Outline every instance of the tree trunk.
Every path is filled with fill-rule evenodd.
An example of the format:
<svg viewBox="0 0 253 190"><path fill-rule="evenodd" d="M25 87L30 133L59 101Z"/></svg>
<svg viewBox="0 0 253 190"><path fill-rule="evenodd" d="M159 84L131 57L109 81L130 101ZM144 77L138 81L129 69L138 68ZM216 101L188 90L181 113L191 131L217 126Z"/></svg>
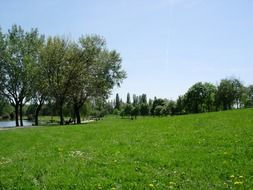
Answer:
<svg viewBox="0 0 253 190"><path fill-rule="evenodd" d="M42 104L39 104L36 109L35 114L35 126L38 126L38 118L40 110L41 110Z"/></svg>
<svg viewBox="0 0 253 190"><path fill-rule="evenodd" d="M74 111L75 119L77 124L81 124L81 120L80 111L81 106L79 106L76 102L74 105Z"/></svg>
<svg viewBox="0 0 253 190"><path fill-rule="evenodd" d="M19 125L19 116L18 118L19 112L19 106L17 102L15 105L15 113L16 127L20 126Z"/></svg>
<svg viewBox="0 0 253 190"><path fill-rule="evenodd" d="M60 105L59 111L60 117L60 125L63 125L64 123L63 110L63 105Z"/></svg>
<svg viewBox="0 0 253 190"><path fill-rule="evenodd" d="M20 113L20 126L23 126L23 105L24 104L20 103L20 111L19 109Z"/></svg>
<svg viewBox="0 0 253 190"><path fill-rule="evenodd" d="M81 124L80 110L78 107L76 110L76 114L75 112L77 120L77 124Z"/></svg>

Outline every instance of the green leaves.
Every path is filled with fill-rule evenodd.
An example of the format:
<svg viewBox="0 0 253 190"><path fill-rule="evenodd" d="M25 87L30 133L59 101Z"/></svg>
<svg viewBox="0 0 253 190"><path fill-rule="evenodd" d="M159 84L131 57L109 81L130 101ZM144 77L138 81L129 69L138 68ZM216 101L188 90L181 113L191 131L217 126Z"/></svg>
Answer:
<svg viewBox="0 0 253 190"><path fill-rule="evenodd" d="M38 63L39 51L43 42L43 37L39 35L37 29L33 29L29 32L25 32L21 27L22 26L13 25L6 35L0 35L1 63L1 71L3 79L1 79L1 82L4 86L5 90L4 92L7 97L13 101L16 99L22 102L23 100L28 101L31 94L31 85L33 81L32 76L34 66Z"/></svg>

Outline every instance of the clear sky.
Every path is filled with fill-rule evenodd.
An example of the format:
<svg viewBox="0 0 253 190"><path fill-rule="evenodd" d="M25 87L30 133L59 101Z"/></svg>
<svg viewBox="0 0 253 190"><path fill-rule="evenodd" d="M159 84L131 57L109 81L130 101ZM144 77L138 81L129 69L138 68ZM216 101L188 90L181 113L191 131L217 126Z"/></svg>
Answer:
<svg viewBox="0 0 253 190"><path fill-rule="evenodd" d="M159 97L176 99L178 95L184 94L190 86L199 81L217 83L223 78L234 76L243 81L245 85L253 84L253 0L247 0L90 0L0 0L0 26L5 33L13 24L17 24L28 30L32 27L37 27L42 34L49 35L64 35L77 40L82 34L98 34L104 36L110 49L116 49L121 55L123 60L122 64L127 73L128 77L123 83L121 87L113 90L113 97L117 92L125 100L127 92L138 94L145 93L151 98L155 96Z"/></svg>

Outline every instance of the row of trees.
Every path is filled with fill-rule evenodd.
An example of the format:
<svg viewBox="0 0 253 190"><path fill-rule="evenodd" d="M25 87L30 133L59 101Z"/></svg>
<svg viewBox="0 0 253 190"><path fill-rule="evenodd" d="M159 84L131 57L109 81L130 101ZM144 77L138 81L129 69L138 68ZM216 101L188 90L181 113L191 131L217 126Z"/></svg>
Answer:
<svg viewBox="0 0 253 190"><path fill-rule="evenodd" d="M253 107L253 85L246 87L239 80L235 78L221 80L217 86L211 83L207 83L199 82L190 87L187 92L183 95L178 97L176 101L166 99L156 98L147 100L147 96L143 94L139 96L133 95L132 101L131 103L130 95L128 92L126 102L124 102L120 99L118 94L116 94L116 97L113 103L114 105L114 114L121 115L122 117L127 116L132 118L138 115L146 116L147 115L157 116L164 115L178 115L190 113L197 113L217 111L223 110L227 110L237 108Z"/></svg>
<svg viewBox="0 0 253 190"><path fill-rule="evenodd" d="M64 124L63 109L67 104L73 110L75 122L80 123L80 110L86 101L97 98L106 99L112 88L116 85L120 85L122 81L126 76L125 72L121 67L121 59L119 54L114 50L108 50L105 40L101 37L96 35L80 37L77 42L56 36L47 38L39 33L37 29L32 29L26 33L20 26L14 25L4 34L0 29L0 96L9 102L15 109L16 126L23 125L23 108L26 103L32 104L36 107L34 112L35 124L38 125L38 116L43 104L55 105L60 118L60 124Z"/></svg>

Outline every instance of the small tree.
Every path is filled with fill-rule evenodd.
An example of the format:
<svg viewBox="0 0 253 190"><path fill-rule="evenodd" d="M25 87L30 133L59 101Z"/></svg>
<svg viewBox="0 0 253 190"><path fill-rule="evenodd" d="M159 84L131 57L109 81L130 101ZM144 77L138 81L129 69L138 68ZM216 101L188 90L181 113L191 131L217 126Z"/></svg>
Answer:
<svg viewBox="0 0 253 190"><path fill-rule="evenodd" d="M129 104L131 104L130 94L128 92L127 95L127 99L126 103Z"/></svg>
<svg viewBox="0 0 253 190"><path fill-rule="evenodd" d="M131 116L133 119L133 116L136 120L137 118L137 117L139 114L139 107L137 104L135 107L134 105L131 111Z"/></svg>
<svg viewBox="0 0 253 190"><path fill-rule="evenodd" d="M140 105L140 114L143 116L145 116L149 115L149 105L146 103L147 104L143 103Z"/></svg>
<svg viewBox="0 0 253 190"><path fill-rule="evenodd" d="M154 115L159 116L161 116L163 114L164 106L158 105L157 105L154 110Z"/></svg>
<svg viewBox="0 0 253 190"><path fill-rule="evenodd" d="M116 95L115 104L115 109L121 110L120 109L120 100L118 92Z"/></svg>
<svg viewBox="0 0 253 190"><path fill-rule="evenodd" d="M134 107L130 104L127 104L125 105L123 111L124 109L124 116L131 116L133 108Z"/></svg>

